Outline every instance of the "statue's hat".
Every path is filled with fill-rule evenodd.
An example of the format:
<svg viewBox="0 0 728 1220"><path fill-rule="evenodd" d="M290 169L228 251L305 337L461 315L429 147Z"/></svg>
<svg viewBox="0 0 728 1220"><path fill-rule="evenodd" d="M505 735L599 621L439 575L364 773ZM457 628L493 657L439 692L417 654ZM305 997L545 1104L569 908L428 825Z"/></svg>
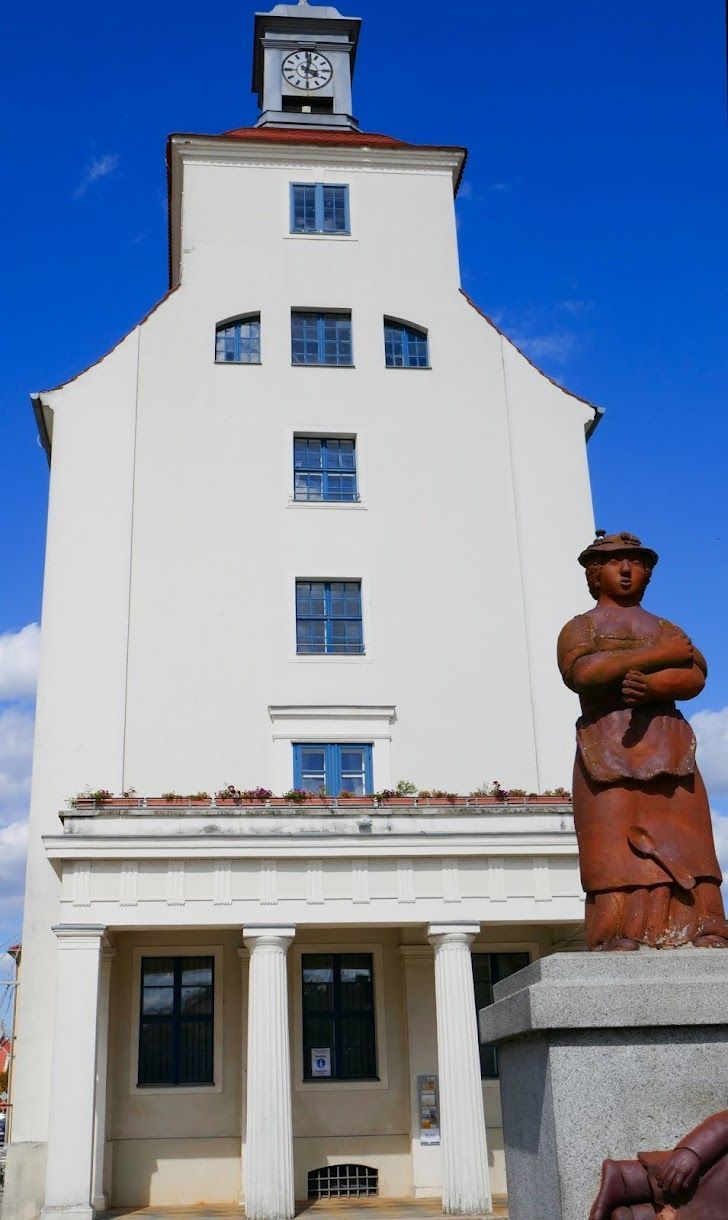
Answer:
<svg viewBox="0 0 728 1220"><path fill-rule="evenodd" d="M658 555L654 550L643 545L638 537L627 531L609 535L604 530L597 530L595 539L578 557L579 563L585 567L594 559L607 558L615 554L641 554L653 567L658 561Z"/></svg>

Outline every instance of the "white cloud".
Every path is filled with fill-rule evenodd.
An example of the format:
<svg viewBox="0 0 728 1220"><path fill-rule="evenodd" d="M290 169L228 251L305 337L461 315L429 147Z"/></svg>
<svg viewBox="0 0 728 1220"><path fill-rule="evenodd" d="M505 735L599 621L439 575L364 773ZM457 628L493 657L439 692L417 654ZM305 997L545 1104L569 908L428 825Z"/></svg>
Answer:
<svg viewBox="0 0 728 1220"><path fill-rule="evenodd" d="M28 820L19 820L0 827L0 882L2 886L4 899L22 895L28 834Z"/></svg>
<svg viewBox="0 0 728 1220"><path fill-rule="evenodd" d="M712 812L714 836L717 854L724 876L728 877L728 815L722 815L714 811Z"/></svg>
<svg viewBox="0 0 728 1220"><path fill-rule="evenodd" d="M706 710L695 713L691 718L690 722L696 735L698 744L697 760L710 794L715 796L728 794L728 706L716 711Z"/></svg>
<svg viewBox="0 0 728 1220"><path fill-rule="evenodd" d="M85 170L81 180L73 193L75 198L79 198L83 196L94 182L109 175L117 169L120 160L119 155L115 154L105 154L99 157L93 158Z"/></svg>
<svg viewBox="0 0 728 1220"><path fill-rule="evenodd" d="M489 185L488 190L503 192L508 191L512 188L509 183L499 181Z"/></svg>
<svg viewBox="0 0 728 1220"><path fill-rule="evenodd" d="M569 331L562 331L528 337L514 334L510 336L517 347L534 360L549 359L558 363L566 363L575 350L577 344L576 335Z"/></svg>
<svg viewBox="0 0 728 1220"><path fill-rule="evenodd" d="M578 314L591 311L594 307L590 302L571 298L565 299L559 302L559 307L567 312L574 314Z"/></svg>
<svg viewBox="0 0 728 1220"><path fill-rule="evenodd" d="M0 700L30 698L34 697L37 678L40 640L40 631L38 623L30 623L16 632L7 632L0 635Z"/></svg>

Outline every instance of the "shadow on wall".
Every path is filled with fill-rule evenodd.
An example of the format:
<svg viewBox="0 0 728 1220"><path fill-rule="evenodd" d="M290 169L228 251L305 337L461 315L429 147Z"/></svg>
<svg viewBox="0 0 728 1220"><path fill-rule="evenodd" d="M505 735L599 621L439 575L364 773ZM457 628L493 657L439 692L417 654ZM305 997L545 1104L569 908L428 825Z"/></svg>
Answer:
<svg viewBox="0 0 728 1220"><path fill-rule="evenodd" d="M196 1139L184 1138L162 1139L123 1139L114 1141L111 1201L111 1207L186 1206L221 1204L235 1207L240 1203L241 1185L240 1138L213 1138Z"/></svg>

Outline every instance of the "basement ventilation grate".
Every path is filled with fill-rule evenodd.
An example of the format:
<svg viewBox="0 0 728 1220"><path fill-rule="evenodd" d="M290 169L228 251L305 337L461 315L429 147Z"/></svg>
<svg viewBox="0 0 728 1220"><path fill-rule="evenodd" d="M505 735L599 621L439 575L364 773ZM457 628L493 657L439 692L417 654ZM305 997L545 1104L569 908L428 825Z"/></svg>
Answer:
<svg viewBox="0 0 728 1220"><path fill-rule="evenodd" d="M378 1195L378 1169L356 1164L336 1164L312 1170L308 1174L308 1199L360 1198Z"/></svg>

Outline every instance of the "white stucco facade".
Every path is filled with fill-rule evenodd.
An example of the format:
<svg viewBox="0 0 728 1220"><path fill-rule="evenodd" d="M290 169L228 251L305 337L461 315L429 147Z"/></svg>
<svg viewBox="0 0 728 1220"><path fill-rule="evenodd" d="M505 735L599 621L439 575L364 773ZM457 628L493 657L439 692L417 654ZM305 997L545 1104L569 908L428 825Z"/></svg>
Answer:
<svg viewBox="0 0 728 1220"><path fill-rule="evenodd" d="M34 400L52 459L26 906L6 1211L15 1220L62 1211L85 1219L104 1205L223 1203L246 1199L247 1015L277 1030L253 1093L268 1098L274 1076L276 1148L292 1147L272 1174L281 1189L274 1200L258 1189L251 1216L287 1216L291 1193L305 1198L309 1170L344 1161L376 1167L382 1195L446 1195L459 1166L442 1169L441 1147L420 1142L417 1077L449 1072L443 1091L470 1081L462 1122L476 1121L472 1030L441 997L464 984L471 952L547 952L578 928L582 910L569 805L486 808L419 804L357 812L326 803L319 809L128 806L58 814L85 787L158 794L262 786L281 794L293 786L293 742L356 742L371 745L374 791L411 779L419 788L467 793L491 778L535 793L570 783L574 703L555 667L555 639L563 622L588 604L576 556L593 531L585 439L597 412L536 370L460 290L454 202L464 150L416 147L350 132L327 142L278 126L274 138L263 128L169 140L171 292L116 348L72 381ZM205 1088L144 1090L136 1083L140 960L144 955L202 953L215 959L214 1083ZM374 963L378 1080L304 1081L301 1055L301 953L367 952ZM297 655L294 585L297 579L361 581L363 655ZM292 498L295 435L356 438L358 501L299 503ZM295 367L291 360L291 310L351 311L354 356L351 367ZM349 235L290 233L291 182L348 186ZM465 1213L504 1188L497 1080L486 1080L482 1164L448 1209ZM215 325L251 312L260 315L260 364L215 363ZM428 333L430 368L385 368L383 318L411 323ZM57 1061L71 1035L79 1071L71 1082ZM262 951L258 991L247 985L251 954ZM462 1143L444 1117L443 1146ZM80 1131L72 1164L63 1142Z"/></svg>

